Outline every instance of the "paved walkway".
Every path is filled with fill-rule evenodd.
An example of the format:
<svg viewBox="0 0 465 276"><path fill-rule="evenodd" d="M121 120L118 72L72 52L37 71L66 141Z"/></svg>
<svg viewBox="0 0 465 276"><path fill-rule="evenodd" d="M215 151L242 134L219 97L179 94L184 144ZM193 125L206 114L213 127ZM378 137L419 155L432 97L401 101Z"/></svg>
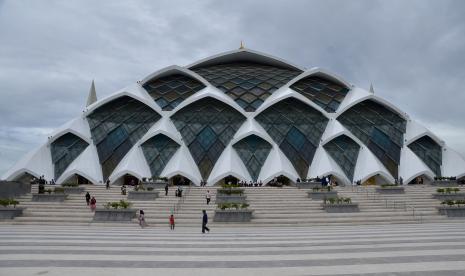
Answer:
<svg viewBox="0 0 465 276"><path fill-rule="evenodd" d="M102 227L0 226L0 275L132 275L213 275L217 276L238 275L244 276L249 275L465 275L465 222L458 223L430 224L379 225L278 228L256 228L212 229L211 234L200 234L200 228L180 228L170 232L168 228L150 228L142 229L132 225L125 227Z"/></svg>

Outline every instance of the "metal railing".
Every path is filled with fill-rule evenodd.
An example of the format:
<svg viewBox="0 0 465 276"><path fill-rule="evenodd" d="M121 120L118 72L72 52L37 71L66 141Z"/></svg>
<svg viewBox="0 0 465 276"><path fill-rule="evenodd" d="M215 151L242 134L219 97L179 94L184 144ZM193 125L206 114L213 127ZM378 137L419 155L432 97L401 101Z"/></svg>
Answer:
<svg viewBox="0 0 465 276"><path fill-rule="evenodd" d="M409 204L405 201L395 200L391 200L379 194L374 191L371 191L364 186L352 185L352 191L359 193L361 193L365 195L367 199L377 200L380 201L384 201L385 208L390 209L399 210L403 210L406 212L410 212L414 220L420 223L424 222L423 221L423 214L415 208L415 206Z"/></svg>

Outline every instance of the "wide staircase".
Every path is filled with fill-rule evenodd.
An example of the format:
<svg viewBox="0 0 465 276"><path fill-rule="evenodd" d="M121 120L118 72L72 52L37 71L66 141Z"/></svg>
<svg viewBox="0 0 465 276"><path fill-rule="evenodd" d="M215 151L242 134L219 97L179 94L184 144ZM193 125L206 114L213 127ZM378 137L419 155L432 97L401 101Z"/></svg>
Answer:
<svg viewBox="0 0 465 276"><path fill-rule="evenodd" d="M254 210L252 222L244 224L234 223L230 224L213 222L213 217L216 206L215 201L216 187L184 187L184 196L180 198L174 196L175 187L170 187L169 195L165 196L164 189L159 189L160 197L153 201L132 201L134 208L144 210L147 222L152 226L168 226L168 216L174 212L177 227L190 226L199 226L201 222L201 212L204 208L209 215L211 225L216 227L251 226L300 226L323 225L340 225L398 223L417 223L454 221L438 214L436 208L441 204L439 200L433 199L431 195L435 192L436 187L422 185L405 187L405 194L383 195L377 194L374 187L336 187L339 196L350 197L352 202L359 203L360 212L352 213L328 213L321 208L322 200L313 200L307 197L307 190L294 187L246 187L245 192L250 208ZM22 216L10 221L0 221L0 224L24 224L63 225L119 225L123 223L98 223L92 222L93 214L86 204L84 197L85 193L69 195L67 200L61 203L45 202L31 202L32 194L18 198L21 207L27 207ZM121 195L119 186L113 186L108 190L103 186L83 185L88 192L96 198L98 208L110 201L117 201L128 197ZM212 198L210 205L206 204L205 196L208 189ZM32 193L37 193L37 184L32 187ZM138 220L134 219L134 225Z"/></svg>

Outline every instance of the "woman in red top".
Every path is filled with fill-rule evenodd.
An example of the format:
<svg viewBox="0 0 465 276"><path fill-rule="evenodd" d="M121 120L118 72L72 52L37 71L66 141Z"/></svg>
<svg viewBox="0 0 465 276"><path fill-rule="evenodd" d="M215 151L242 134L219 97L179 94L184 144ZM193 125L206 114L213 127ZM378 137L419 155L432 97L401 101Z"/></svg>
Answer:
<svg viewBox="0 0 465 276"><path fill-rule="evenodd" d="M170 228L172 230L174 230L175 227L174 216L172 213L169 218Z"/></svg>
<svg viewBox="0 0 465 276"><path fill-rule="evenodd" d="M92 211L95 211L96 207L96 201L95 197L92 197L91 201L90 199L90 207Z"/></svg>

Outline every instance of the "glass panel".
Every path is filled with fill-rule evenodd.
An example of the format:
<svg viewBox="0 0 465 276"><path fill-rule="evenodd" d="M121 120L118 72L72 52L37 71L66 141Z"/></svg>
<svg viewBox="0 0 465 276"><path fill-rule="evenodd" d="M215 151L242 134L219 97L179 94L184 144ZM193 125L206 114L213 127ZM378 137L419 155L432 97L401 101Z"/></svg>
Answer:
<svg viewBox="0 0 465 276"><path fill-rule="evenodd" d="M51 151L52 161L54 165L54 177L56 181L71 163L87 148L88 144L87 142L75 135L71 133L66 133L54 141L51 145Z"/></svg>
<svg viewBox="0 0 465 276"><path fill-rule="evenodd" d="M326 117L318 111L302 102L293 98L288 98L271 106L256 116L255 118L279 146L291 162L301 178L307 178L307 173L315 152L328 121Z"/></svg>
<svg viewBox="0 0 465 276"><path fill-rule="evenodd" d="M323 146L328 153L336 162L341 168L350 181L353 181L353 176L359 152L360 146L354 141L346 135L342 135L335 138Z"/></svg>
<svg viewBox="0 0 465 276"><path fill-rule="evenodd" d="M183 108L174 114L171 118L174 124L180 133L189 149L195 161L198 166L204 180L208 179L212 169L217 160L238 129L245 120L244 116L228 105L218 100L208 97L195 102Z"/></svg>
<svg viewBox="0 0 465 276"><path fill-rule="evenodd" d="M128 96L123 96L99 107L87 116L89 122L94 122L91 128L92 138L97 147L100 162L102 166L103 178L107 179L113 171L117 165L131 148L146 132L161 116L146 105ZM105 125L113 127L105 127Z"/></svg>
<svg viewBox="0 0 465 276"><path fill-rule="evenodd" d="M272 146L267 142L263 139L255 135L251 135L244 138L232 146L236 151L248 170L251 176L254 181L258 181L258 177L261 169L270 151Z"/></svg>
<svg viewBox="0 0 465 276"><path fill-rule="evenodd" d="M366 145L383 164L396 179L398 176L398 168L400 161L400 151L403 145L403 136L406 130L406 123L404 119L396 113L387 108L382 105L371 100L367 100L352 107L337 118L342 124ZM383 156L389 155L387 159Z"/></svg>
<svg viewBox="0 0 465 276"><path fill-rule="evenodd" d="M151 171L152 177L159 177L166 165L177 150L181 146L174 141L170 138L162 134L159 134L144 142L141 146L143 152Z"/></svg>
<svg viewBox="0 0 465 276"><path fill-rule="evenodd" d="M228 63L215 65L208 65L203 67L191 69L206 79L233 99L248 112L254 112L263 102L255 100L261 97L263 95L271 95L274 91L278 89L302 72L298 70L293 70L267 65L257 63L241 62Z"/></svg>
<svg viewBox="0 0 465 276"><path fill-rule="evenodd" d="M434 141L433 139L428 136L424 136L407 145L437 176L441 176L442 154L441 146Z"/></svg>

